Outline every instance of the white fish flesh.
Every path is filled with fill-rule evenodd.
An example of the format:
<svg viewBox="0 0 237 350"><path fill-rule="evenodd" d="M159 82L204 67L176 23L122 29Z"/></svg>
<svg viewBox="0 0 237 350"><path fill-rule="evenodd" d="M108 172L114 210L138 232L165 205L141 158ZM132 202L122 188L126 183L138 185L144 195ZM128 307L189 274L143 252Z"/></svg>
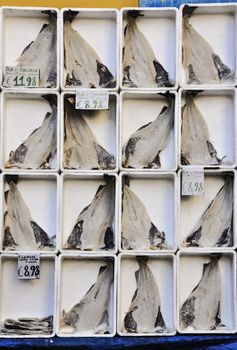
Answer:
<svg viewBox="0 0 237 350"><path fill-rule="evenodd" d="M71 169L85 169L89 170L96 169L103 169L103 170L115 168L115 161L114 156L107 152L97 141L95 136L86 121L82 114L81 110L75 108L68 98L65 101L65 110L64 141L64 167Z"/></svg>
<svg viewBox="0 0 237 350"><path fill-rule="evenodd" d="M186 102L182 110L182 118L181 141L181 163L184 165L218 165L222 163L222 159L217 158L217 152L213 145L210 141L208 127L205 120L202 115L195 103L195 97L196 92L188 91L186 98Z"/></svg>
<svg viewBox="0 0 237 350"><path fill-rule="evenodd" d="M79 332L83 333L103 334L110 331L109 318L109 306L111 295L111 288L113 281L114 276L113 271L113 266L112 262L108 260L106 265L101 266L98 276L95 282L88 291L78 304L74 305L67 313L63 310L62 316L63 316L62 320L64 325L67 325L73 327L74 333Z"/></svg>
<svg viewBox="0 0 237 350"><path fill-rule="evenodd" d="M123 86L126 87L150 88L155 87L170 87L175 84L170 80L168 72L164 68L158 61L155 56L155 54L150 44L144 35L140 30L137 24L137 18L144 15L140 11L134 10L129 10L127 13L127 24L124 30L123 66Z"/></svg>
<svg viewBox="0 0 237 350"><path fill-rule="evenodd" d="M42 88L52 88L56 87L57 81L57 13L54 11L41 11L49 16L49 24L44 24L40 32L34 41L33 41L26 47L17 61L17 65L20 66L34 68L39 68L40 72L39 87Z"/></svg>
<svg viewBox="0 0 237 350"><path fill-rule="evenodd" d="M221 326L221 316L220 312L221 308L220 275L218 259L219 260L221 254L212 254L210 257L210 262L203 265L203 273L201 279L198 284L193 290L187 299L183 304L180 310L180 320L181 328L184 329L188 328L198 330L213 330Z"/></svg>
<svg viewBox="0 0 237 350"><path fill-rule="evenodd" d="M105 178L106 180L106 185L100 185L91 203L81 211L63 249L97 250L105 249L107 250L114 248L114 237L112 225L114 218L115 189L114 179L109 176Z"/></svg>
<svg viewBox="0 0 237 350"><path fill-rule="evenodd" d="M15 182L14 183L15 179L11 180L14 176L9 176L9 190L5 191L6 210L4 216L4 227L3 250L37 250L45 248L43 247L53 248L55 244L54 241L54 237L50 238L44 230L35 222L31 216L30 212Z"/></svg>
<svg viewBox="0 0 237 350"><path fill-rule="evenodd" d="M138 250L161 249L165 248L166 244L165 239L165 233L157 228L151 220L147 211L147 210L137 195L132 191L128 184L128 179L127 182L123 186L122 214L122 228L121 226L122 234L122 248L129 250Z"/></svg>
<svg viewBox="0 0 237 350"><path fill-rule="evenodd" d="M107 67L103 63L94 49L76 30L72 28L72 22L79 12L69 10L64 15L64 64L66 71L66 81L65 86L69 86L85 88L114 88L116 85L116 81L114 77Z"/></svg>
<svg viewBox="0 0 237 350"><path fill-rule="evenodd" d="M130 136L128 140L124 146L122 152L122 158L123 166L127 168L161 168L160 156L160 152L166 148L173 125L174 121L174 96L168 93L168 107L165 106L154 121L147 124L143 126Z"/></svg>
<svg viewBox="0 0 237 350"><path fill-rule="evenodd" d="M190 23L190 17L196 8L197 7L187 5L184 7L183 28L183 64L185 71L188 84L219 84L224 80L228 78L233 78L234 74L229 67L224 64L219 56L216 54L211 46L199 33Z"/></svg>
<svg viewBox="0 0 237 350"><path fill-rule="evenodd" d="M52 111L47 113L43 121L42 125L33 131L25 141L21 144L17 148L14 152L11 152L8 160L5 164L5 168L32 169L42 169L51 168L51 163L56 153L57 143L57 100L55 95L45 95L41 97L43 97L49 102L51 107Z"/></svg>
<svg viewBox="0 0 237 350"><path fill-rule="evenodd" d="M219 191L202 216L198 223L197 228L185 239L184 245L188 246L205 247L215 247L230 246L232 243L232 226L233 204L233 182L231 176L227 176L224 184Z"/></svg>
<svg viewBox="0 0 237 350"><path fill-rule="evenodd" d="M159 290L151 270L147 263L147 257L137 257L137 261L139 265L139 269L135 273L137 288L132 299L132 301L128 311L124 319L124 327L127 332L132 333L147 333L164 332L166 329L166 327L161 310L161 302L160 297Z"/></svg>

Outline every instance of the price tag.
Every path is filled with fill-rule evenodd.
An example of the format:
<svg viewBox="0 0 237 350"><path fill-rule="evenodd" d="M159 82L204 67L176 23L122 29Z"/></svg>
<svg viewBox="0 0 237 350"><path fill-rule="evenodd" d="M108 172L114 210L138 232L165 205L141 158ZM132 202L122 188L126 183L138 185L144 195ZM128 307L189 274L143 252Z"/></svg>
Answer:
<svg viewBox="0 0 237 350"><path fill-rule="evenodd" d="M39 87L39 68L34 68L19 66L5 66L4 75L4 80L3 85L6 87L21 87L32 88Z"/></svg>
<svg viewBox="0 0 237 350"><path fill-rule="evenodd" d="M39 279L40 277L40 255L36 253L26 253L22 254L18 254L18 278L21 279Z"/></svg>
<svg viewBox="0 0 237 350"><path fill-rule="evenodd" d="M77 90L76 95L76 103L75 108L78 109L99 110L104 109L108 109L109 98L109 94L108 91L85 90Z"/></svg>
<svg viewBox="0 0 237 350"><path fill-rule="evenodd" d="M202 195L204 192L204 171L200 170L195 170L191 171L183 170L182 173L182 195Z"/></svg>

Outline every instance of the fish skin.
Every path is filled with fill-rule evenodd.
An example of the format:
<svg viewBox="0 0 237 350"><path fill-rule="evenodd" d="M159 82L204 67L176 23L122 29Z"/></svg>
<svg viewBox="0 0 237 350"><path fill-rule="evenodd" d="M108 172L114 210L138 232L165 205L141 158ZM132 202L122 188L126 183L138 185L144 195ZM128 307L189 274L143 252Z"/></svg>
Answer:
<svg viewBox="0 0 237 350"><path fill-rule="evenodd" d="M197 330L211 330L215 329L219 326L221 326L221 320L220 309L221 303L220 280L220 274L218 261L220 258L221 254L211 254L209 263L203 265L203 273L201 279L197 285L183 304L180 310L180 320L181 328L184 329L191 327Z"/></svg>
<svg viewBox="0 0 237 350"><path fill-rule="evenodd" d="M90 128L87 123L81 111L74 108L73 104L67 98L65 101L65 110L64 141L64 167L71 169L85 169L89 170L96 169L115 169L115 160L113 155L108 152L100 145L98 143L95 136Z"/></svg>
<svg viewBox="0 0 237 350"><path fill-rule="evenodd" d="M183 18L183 65L185 70L186 76L186 81L190 84L218 84L224 80L228 78L233 78L234 74L229 67L228 67L222 62L220 57L216 54L210 44L199 33L189 22L192 13L186 13ZM185 5L189 8L191 6Z"/></svg>
<svg viewBox="0 0 237 350"><path fill-rule="evenodd" d="M130 136L127 142L124 146L122 152L122 163L125 168L161 168L160 157L160 152L166 148L174 121L174 103L175 103L173 95L169 95L168 100L168 107L164 107L154 121L149 123L145 125L140 128Z"/></svg>
<svg viewBox="0 0 237 350"><path fill-rule="evenodd" d="M222 159L218 158L216 150L212 144L209 139L209 134L208 127L205 120L202 115L195 103L195 98L191 92L186 95L186 102L182 109L182 116L181 139L181 163L184 165L218 165L222 164Z"/></svg>
<svg viewBox="0 0 237 350"><path fill-rule="evenodd" d="M113 268L113 264L109 259L107 264L102 266L99 271L98 276L95 282L79 302L75 305L66 313L63 310L62 316L62 320L64 325L68 325L74 328L74 332L88 332L96 334L103 334L109 331L109 304L111 295L111 288L113 281L114 275Z"/></svg>
<svg viewBox="0 0 237 350"><path fill-rule="evenodd" d="M91 203L81 211L63 249L97 250L102 250L100 249L110 250L114 248L114 236L112 226L114 218L115 185L113 178L107 177L105 185L100 185Z"/></svg>
<svg viewBox="0 0 237 350"><path fill-rule="evenodd" d="M49 317L39 318L26 318L10 319L10 318L5 320L3 324L3 326L0 330L0 333L5 334L15 334L24 335L45 334L49 334L53 332L53 316L47 316Z"/></svg>
<svg viewBox="0 0 237 350"><path fill-rule="evenodd" d="M152 222L148 214L147 210L141 201L138 197L130 188L126 183L123 186L122 213L122 222L121 226L122 236L122 248L129 250L137 250L162 249L166 247L165 233L157 228Z"/></svg>
<svg viewBox="0 0 237 350"><path fill-rule="evenodd" d="M65 86L72 86L84 88L114 88L116 85L116 81L114 77L107 67L102 63L100 58L94 49L77 31L73 29L71 23L75 16L80 12L68 10L64 17L64 63L67 74Z"/></svg>
<svg viewBox="0 0 237 350"><path fill-rule="evenodd" d="M233 184L231 176L226 176L225 183L218 192L215 197L210 204L203 214L197 225L197 229L196 229L188 236L183 244L186 246L205 247L215 247L230 246L232 243L232 226L233 204Z"/></svg>
<svg viewBox="0 0 237 350"><path fill-rule="evenodd" d="M161 308L161 303L159 291L158 287L155 280L152 272L147 262L147 257L137 257L139 268L135 273L137 288L132 299L132 301L128 311L124 319L124 329L129 333L148 333L163 332L167 329L162 315Z"/></svg>
<svg viewBox="0 0 237 350"><path fill-rule="evenodd" d="M40 127L34 130L29 136L15 151L10 153L9 159L7 161L4 166L6 168L31 169L40 169L51 168L51 162L56 154L57 146L57 102L56 98L54 99L55 96L51 95L45 95L44 98L47 99L50 104L52 111L47 113Z"/></svg>
<svg viewBox="0 0 237 350"><path fill-rule="evenodd" d="M49 21L48 24L44 24L41 30L34 41L27 46L23 51L21 55L17 61L17 66L31 67L35 67L40 69L39 88L52 88L56 87L57 81L57 13L54 11L42 11L42 13L46 13L49 17Z"/></svg>
<svg viewBox="0 0 237 350"><path fill-rule="evenodd" d="M125 44L123 50L123 87L170 87L175 84L170 80L169 75L162 65L157 60L150 44L144 35L140 30L136 22L138 17L143 16L140 11L133 10L127 12L127 25L124 31L124 42Z"/></svg>
<svg viewBox="0 0 237 350"><path fill-rule="evenodd" d="M32 218L29 210L20 192L17 187L16 183L10 180L9 185L9 190L5 193L6 197L6 211L4 217L4 231L3 246L3 250L37 250L45 248L45 247L50 248L54 246L54 237L50 238L47 234ZM37 234L36 236L35 224L37 227Z"/></svg>

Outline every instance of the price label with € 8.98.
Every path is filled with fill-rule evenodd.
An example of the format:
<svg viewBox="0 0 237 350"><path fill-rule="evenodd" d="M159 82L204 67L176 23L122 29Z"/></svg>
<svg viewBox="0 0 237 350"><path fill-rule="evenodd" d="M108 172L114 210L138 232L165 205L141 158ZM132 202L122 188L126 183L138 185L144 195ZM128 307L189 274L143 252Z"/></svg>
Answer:
<svg viewBox="0 0 237 350"><path fill-rule="evenodd" d="M196 171L198 170L192 171L183 170L182 173L182 195L203 195L204 191L204 173L202 170Z"/></svg>
<svg viewBox="0 0 237 350"><path fill-rule="evenodd" d="M18 278L21 279L39 279L40 277L40 257L39 253L19 253L18 256Z"/></svg>

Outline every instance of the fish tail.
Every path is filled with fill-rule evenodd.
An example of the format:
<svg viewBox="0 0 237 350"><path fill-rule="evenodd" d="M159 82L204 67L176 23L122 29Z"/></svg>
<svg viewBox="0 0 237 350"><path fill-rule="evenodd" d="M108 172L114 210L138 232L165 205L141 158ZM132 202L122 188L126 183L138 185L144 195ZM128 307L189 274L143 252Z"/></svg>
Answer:
<svg viewBox="0 0 237 350"><path fill-rule="evenodd" d="M50 105L52 109L53 106L57 106L57 96L53 94L44 94L46 95L42 95L42 99L43 97Z"/></svg>
<svg viewBox="0 0 237 350"><path fill-rule="evenodd" d="M57 18L57 12L53 10L45 10L40 12L43 14L44 14L48 15L50 20L53 20Z"/></svg>
<svg viewBox="0 0 237 350"><path fill-rule="evenodd" d="M183 9L183 17L190 17L197 8L197 6L195 6L185 5Z"/></svg>
<svg viewBox="0 0 237 350"><path fill-rule="evenodd" d="M215 263L222 257L222 253L211 253L210 256L210 262Z"/></svg>
<svg viewBox="0 0 237 350"><path fill-rule="evenodd" d="M139 266L144 265L146 265L148 260L148 256L136 256L137 261L139 265Z"/></svg>
<svg viewBox="0 0 237 350"><path fill-rule="evenodd" d="M67 22L71 23L75 17L79 14L79 11L74 11L70 9L64 13L64 23Z"/></svg>
<svg viewBox="0 0 237 350"><path fill-rule="evenodd" d="M139 17L143 17L145 15L143 14L142 14L140 10L131 10L127 11L127 16L128 20L130 18L135 19Z"/></svg>
<svg viewBox="0 0 237 350"><path fill-rule="evenodd" d="M8 184L10 184L12 182L16 184L17 184L19 177L18 175L5 175L5 178Z"/></svg>

